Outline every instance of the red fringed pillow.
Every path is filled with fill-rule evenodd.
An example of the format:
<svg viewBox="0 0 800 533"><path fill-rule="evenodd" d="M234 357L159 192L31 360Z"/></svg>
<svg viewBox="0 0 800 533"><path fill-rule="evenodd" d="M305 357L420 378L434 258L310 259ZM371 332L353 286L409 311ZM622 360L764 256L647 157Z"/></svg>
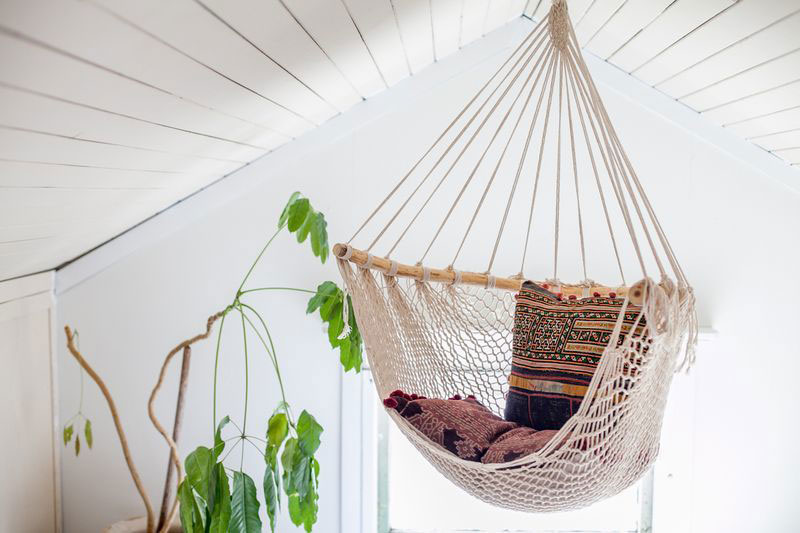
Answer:
<svg viewBox="0 0 800 533"><path fill-rule="evenodd" d="M394 391L390 397L384 400L386 407L393 408L412 425L431 440L463 459L479 462L495 440L505 433L518 427L517 424L503 420L477 401L472 395L462 400L459 395L449 400L424 398L405 394L400 391Z"/></svg>

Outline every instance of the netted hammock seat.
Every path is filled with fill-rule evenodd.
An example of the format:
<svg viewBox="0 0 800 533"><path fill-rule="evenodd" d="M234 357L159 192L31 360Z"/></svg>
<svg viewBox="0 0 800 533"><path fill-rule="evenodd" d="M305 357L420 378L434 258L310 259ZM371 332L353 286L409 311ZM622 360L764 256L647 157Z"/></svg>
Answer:
<svg viewBox="0 0 800 533"><path fill-rule="evenodd" d="M673 373L692 364L697 328L693 294L613 127L583 58L563 0L555 0L551 9L364 222L349 242L333 247L365 344L366 354L379 397L386 398L394 388L445 399L456 394L471 394L501 417L511 362L514 295L525 279L539 280L566 299L615 293L625 297L625 305L640 305L644 334L637 336L621 333L622 312L579 409L541 451L505 463L487 464L463 460L428 439L390 408L388 414L420 453L447 478L469 493L495 506L530 512L575 510L616 494L638 480L656 459L665 404ZM499 183L498 176L508 176L502 213L489 216L499 224L488 267L484 272L459 271L455 266L489 194ZM547 174L554 192L552 278L529 277L523 272L532 236L534 213ZM592 190L611 243L608 254L623 283L603 286L587 278L586 191ZM532 189L521 212L525 241L519 273L505 278L491 274L498 249L524 182ZM557 279L565 184L574 189L574 217L584 281L568 284ZM417 264L401 264L390 255L409 232L419 237L423 212L438 220L432 239ZM457 219L465 222L464 237L444 242L457 250L449 267L432 269L423 263L445 228ZM389 221L375 229L371 244L363 249L351 244L382 216ZM454 214L472 184L476 187L471 217ZM626 286L623 264L629 259L641 273L640 281ZM385 255L373 252L394 231L400 235ZM461 175L450 200L444 199L448 177ZM626 256L614 226L623 228L631 252ZM648 269L658 270L658 282L648 277ZM403 200L398 193L404 189L412 191ZM480 188L476 176L482 176L487 182ZM392 201L400 205L389 212Z"/></svg>

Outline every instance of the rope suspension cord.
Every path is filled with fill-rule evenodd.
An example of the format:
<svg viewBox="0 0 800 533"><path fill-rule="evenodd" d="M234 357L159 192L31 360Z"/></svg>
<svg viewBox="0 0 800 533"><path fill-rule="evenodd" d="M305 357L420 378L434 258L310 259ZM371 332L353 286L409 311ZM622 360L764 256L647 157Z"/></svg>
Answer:
<svg viewBox="0 0 800 533"><path fill-rule="evenodd" d="M580 95L597 142L598 148L600 152L621 212L643 274L646 278L646 268L632 220L619 182L617 161L612 155L612 150L602 116L598 111L598 104L596 100L596 93L591 92L586 86L582 77L579 73L573 57L570 56L569 66L573 72L573 79L576 80ZM597 115L597 124L595 127L595 115ZM574 51L571 46L569 50Z"/></svg>
<svg viewBox="0 0 800 533"><path fill-rule="evenodd" d="M492 116L515 83L532 59L538 50L538 45L537 49L530 55L526 59L524 63L494 104L488 113L483 119L479 125L440 180L387 253L387 257L391 255L421 214L444 182L482 130L485 125ZM491 144L494 140L505 122L506 116L498 129L492 139ZM426 176L420 186L421 186L434 170L433 168ZM452 148L456 141L454 141L448 148L445 154ZM540 44L546 43L545 33ZM402 205L401 210L407 204L408 200ZM443 158L443 157L438 160L436 166ZM394 218L399 214L400 210L399 209ZM412 195L419 189L419 186Z"/></svg>
<svg viewBox="0 0 800 533"><path fill-rule="evenodd" d="M561 53L559 53L559 90L557 140L556 163L555 211L554 212L555 217L554 226L554 242L553 265L553 279L558 280L558 258L560 219L560 197L561 175L561 153L562 131L562 115L561 111L563 104L563 94L564 72L563 62L561 59Z"/></svg>
<svg viewBox="0 0 800 533"><path fill-rule="evenodd" d="M531 39L530 43L520 56L463 127L458 134L436 161L432 167L375 238L367 249L371 250L412 199L434 171L478 116L502 85L514 71L525 56L536 45L532 56L546 41L542 32L536 33L536 29L522 42L523 46L527 40ZM491 82L504 68L522 46L521 44L517 49L495 73L479 92L470 101L442 135L438 138L425 154L412 168L379 205L349 242L353 240L361 230L412 174L419 164L434 148L444 136L461 117L466 110L475 102L480 94L489 86ZM524 64L515 77L524 69ZM537 27L541 27L544 20ZM491 116L491 112L486 116Z"/></svg>
<svg viewBox="0 0 800 533"><path fill-rule="evenodd" d="M477 100L480 95L492 82L497 76L513 58L526 44L535 34L536 30L535 28L517 47L501 66L487 81L483 86L461 110L455 118L430 146L405 175L378 205L355 232L348 242L352 242L366 226L413 173L421 162L425 159L444 137L460 119L470 106ZM544 23L544 19L535 27L538 28Z"/></svg>
<svg viewBox="0 0 800 533"><path fill-rule="evenodd" d="M594 106L602 125L602 129L607 132L610 146L610 152L618 167L624 184L635 209L644 233L662 277L666 275L664 268L644 219L638 202L632 190L629 177L622 163L619 144L615 140L616 134L601 98L584 62L580 61L575 61L574 56L578 55L577 49L579 45L574 31L570 31L569 49L571 53L571 63L576 64L583 73L583 80L587 83L590 92L594 97ZM646 269L642 260L643 275L646 276ZM638 252L638 242L634 242Z"/></svg>
<svg viewBox="0 0 800 533"><path fill-rule="evenodd" d="M420 261L424 261L425 258L443 229L467 188L476 174L483 161L516 105L534 74L538 72L539 76L535 80L521 109L514 126L493 173L488 182L480 202L472 217L472 222L476 218L485 197L494 179L523 116L526 108L541 74L538 65L552 56L552 47L547 47L531 70L526 79L500 123L477 163L472 170L430 242Z"/></svg>
<svg viewBox="0 0 800 533"><path fill-rule="evenodd" d="M591 148L591 143L583 114L583 110L579 100L580 96L576 88L574 79L570 76L569 81L571 92L575 102L576 112L579 118L584 136L585 145L590 159L591 165L607 226L611 240L617 264L623 285L627 285L616 239L609 213L604 191L601 183L596 161L593 150ZM600 146L600 141L592 121L592 127L598 147Z"/></svg>
<svg viewBox="0 0 800 533"><path fill-rule="evenodd" d="M575 141L573 126L572 108L569 96L569 85L566 89L567 96L566 96L568 123L570 140L571 156L572 161L574 182L576 197L577 213L580 241L580 251L583 270L583 276L585 280L588 280L586 261L585 241L583 227L583 220L581 207L579 183Z"/></svg>
<svg viewBox="0 0 800 533"><path fill-rule="evenodd" d="M525 244L523 249L520 272L524 272L524 267L531 234L533 215L541 172L545 142L547 135L548 126L551 113L552 101L555 76L552 76L550 80L550 86L548 90L548 100L545 114L545 118L538 157L534 186L528 220ZM493 263L495 254L494 252L490 262L490 267Z"/></svg>
<svg viewBox="0 0 800 533"><path fill-rule="evenodd" d="M552 68L552 61L550 61L552 54L552 46L548 51L549 56L545 61L548 65L547 69L540 69L528 95L512 132L505 146L499 161L493 172L491 177L484 190L479 203L473 215L450 265L455 264L467 238L482 207L489 190L496 176L508 148L534 93L540 79L545 70L549 73ZM495 251L506 222L514 192L518 183L529 146L535 124L537 120L544 95L544 91L541 91L526 141L525 147L521 156L514 182L509 197L497 241L495 245ZM543 85L547 85L549 74L543 81ZM491 261L487 271L491 271Z"/></svg>

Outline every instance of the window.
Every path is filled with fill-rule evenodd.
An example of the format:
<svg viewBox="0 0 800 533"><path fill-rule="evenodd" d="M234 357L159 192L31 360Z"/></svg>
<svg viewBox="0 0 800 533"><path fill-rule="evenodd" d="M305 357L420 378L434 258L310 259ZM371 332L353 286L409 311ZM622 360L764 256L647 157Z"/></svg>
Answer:
<svg viewBox="0 0 800 533"><path fill-rule="evenodd" d="M363 533L452 533L468 531L472 533L512 532L516 533L563 532L628 532L647 531L651 514L652 476L647 476L640 482L615 497L578 511L562 513L532 514L500 509L487 504L466 493L445 478L419 454L389 419L376 398L370 372L367 368L361 375L361 399L363 440L361 489L363 496Z"/></svg>

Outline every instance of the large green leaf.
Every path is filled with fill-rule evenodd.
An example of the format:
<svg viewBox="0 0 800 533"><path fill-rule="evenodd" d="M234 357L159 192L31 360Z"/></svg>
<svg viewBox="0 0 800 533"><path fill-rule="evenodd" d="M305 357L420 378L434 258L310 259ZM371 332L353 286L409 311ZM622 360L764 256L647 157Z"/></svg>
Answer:
<svg viewBox="0 0 800 533"><path fill-rule="evenodd" d="M288 220L289 216L289 210L291 206L297 199L301 197L300 192L294 192L290 197L281 214L279 218L278 227L282 227Z"/></svg>
<svg viewBox="0 0 800 533"><path fill-rule="evenodd" d="M209 498L208 490L211 468L214 463L212 460L212 454L211 449L201 446L187 456L185 463L186 476L192 488L207 502Z"/></svg>
<svg viewBox="0 0 800 533"><path fill-rule="evenodd" d="M287 223L287 227L290 232L294 232L302 226L309 214L311 208L309 200L305 198L299 198L292 203L289 208L289 214Z"/></svg>
<svg viewBox="0 0 800 533"><path fill-rule="evenodd" d="M316 421L314 417L305 410L303 410L298 420L297 424L298 444L303 453L308 456L312 456L316 452L320 445L320 436L323 431L322 426Z"/></svg>
<svg viewBox="0 0 800 533"><path fill-rule="evenodd" d="M224 449L225 444L221 437L221 433L223 428L230 422L230 417L225 415L220 421L217 426L215 433L214 440L214 446L213 453L214 457L218 457Z"/></svg>
<svg viewBox="0 0 800 533"><path fill-rule="evenodd" d="M278 225L280 229L285 225L290 233L294 233L298 242L303 243L310 235L310 244L313 254L325 263L330 253L327 229L327 223L323 214L317 211L311 206L310 201L299 193L295 192L291 196L281 214Z"/></svg>
<svg viewBox="0 0 800 533"><path fill-rule="evenodd" d="M186 478L179 485L177 494L180 505L180 509L179 514L184 533L203 533L202 523L200 520L200 513L191 486Z"/></svg>
<svg viewBox="0 0 800 533"><path fill-rule="evenodd" d="M295 456L298 452L298 441L294 438L289 438L286 442L281 458L281 464L283 468L283 482L285 494L290 494L295 491L291 476L294 466L295 460Z"/></svg>
<svg viewBox="0 0 800 533"><path fill-rule="evenodd" d="M242 472L234 472L233 490L231 500L231 516L229 526L229 531L233 533L260 533L262 524L259 515L259 503L257 499L256 487L252 479L246 474Z"/></svg>
<svg viewBox="0 0 800 533"><path fill-rule="evenodd" d="M298 229L296 233L296 238L298 243L301 243L305 241L312 229L317 218L317 213L310 208L303 223ZM313 250L313 242L312 240L312 252ZM315 255L317 255L315 251Z"/></svg>
<svg viewBox="0 0 800 533"><path fill-rule="evenodd" d="M268 465L265 471L263 486L267 515L270 523L270 528L273 533L275 530L275 523L279 500L279 491L277 485L277 479L274 470Z"/></svg>
<svg viewBox="0 0 800 533"><path fill-rule="evenodd" d="M348 295L348 323L350 327L350 332L348 336L342 339L338 339L344 329L344 320L342 314L343 309L344 293L336 284L330 281L326 281L317 287L317 291L308 302L307 313L311 313L318 309L323 322L328 324L327 332L330 345L334 348L339 348L341 362L345 371L354 370L360 373L363 360L363 344L350 297Z"/></svg>
<svg viewBox="0 0 800 533"><path fill-rule="evenodd" d="M288 434L288 419L285 413L280 412L273 415L269 420L267 434L267 441L269 446L280 446Z"/></svg>
<svg viewBox="0 0 800 533"><path fill-rule="evenodd" d="M315 256L319 257L322 263L325 263L329 253L329 247L327 231L327 223L322 213L317 213L311 224L311 244L312 250Z"/></svg>
<svg viewBox="0 0 800 533"><path fill-rule="evenodd" d="M209 532L212 533L227 533L232 512L230 488L223 463L217 463L214 468L212 475L214 479L214 499Z"/></svg>
<svg viewBox="0 0 800 533"><path fill-rule="evenodd" d="M312 313L326 303L329 299L334 298L338 295L339 289L335 283L331 281L325 281L317 287L317 291L308 302L306 313L308 314Z"/></svg>
<svg viewBox="0 0 800 533"><path fill-rule="evenodd" d="M93 443L93 438L91 422L89 419L86 419L84 428L84 432L87 445L91 450Z"/></svg>

